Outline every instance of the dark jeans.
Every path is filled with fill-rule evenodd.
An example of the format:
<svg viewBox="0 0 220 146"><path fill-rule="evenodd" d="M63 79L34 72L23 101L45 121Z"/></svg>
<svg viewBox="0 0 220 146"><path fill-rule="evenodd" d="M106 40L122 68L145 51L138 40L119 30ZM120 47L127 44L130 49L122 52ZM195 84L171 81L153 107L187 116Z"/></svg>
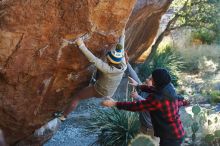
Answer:
<svg viewBox="0 0 220 146"><path fill-rule="evenodd" d="M160 146L181 146L181 145L183 141L183 139L160 139Z"/></svg>

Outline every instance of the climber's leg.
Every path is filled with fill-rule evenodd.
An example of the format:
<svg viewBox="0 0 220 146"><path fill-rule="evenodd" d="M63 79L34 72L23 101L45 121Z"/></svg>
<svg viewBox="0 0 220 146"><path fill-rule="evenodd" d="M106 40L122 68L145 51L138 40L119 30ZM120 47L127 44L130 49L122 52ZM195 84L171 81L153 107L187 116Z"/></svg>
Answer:
<svg viewBox="0 0 220 146"><path fill-rule="evenodd" d="M89 86L85 88L78 92L73 98L73 99L68 107L65 109L63 113L64 117L68 117L66 116L73 111L77 106L79 101L83 99L87 99L93 97L103 97L99 94L98 94L94 88L94 86Z"/></svg>
<svg viewBox="0 0 220 146"><path fill-rule="evenodd" d="M132 66L128 63L127 64L127 71L130 77L132 78L140 84L142 84L142 83L139 78L137 74L134 70Z"/></svg>

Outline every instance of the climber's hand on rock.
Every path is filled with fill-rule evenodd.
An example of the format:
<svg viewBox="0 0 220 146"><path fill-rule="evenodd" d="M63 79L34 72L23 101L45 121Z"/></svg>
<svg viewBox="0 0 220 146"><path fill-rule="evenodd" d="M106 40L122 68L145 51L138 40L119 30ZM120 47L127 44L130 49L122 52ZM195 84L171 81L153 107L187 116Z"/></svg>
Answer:
<svg viewBox="0 0 220 146"><path fill-rule="evenodd" d="M111 100L106 100L101 103L102 106L111 107L116 106L116 102Z"/></svg>
<svg viewBox="0 0 220 146"><path fill-rule="evenodd" d="M83 39L82 38L78 38L76 41L76 43L78 47L82 45L84 45Z"/></svg>

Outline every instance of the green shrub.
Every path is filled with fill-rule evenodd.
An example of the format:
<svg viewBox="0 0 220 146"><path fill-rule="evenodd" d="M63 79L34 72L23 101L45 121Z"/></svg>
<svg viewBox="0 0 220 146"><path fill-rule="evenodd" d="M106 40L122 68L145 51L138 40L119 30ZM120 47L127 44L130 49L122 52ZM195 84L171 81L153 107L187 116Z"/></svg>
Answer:
<svg viewBox="0 0 220 146"><path fill-rule="evenodd" d="M210 142L214 141L215 137L213 134L208 134L204 137L204 141L207 143L211 143Z"/></svg>
<svg viewBox="0 0 220 146"><path fill-rule="evenodd" d="M157 68L166 68L170 73L172 78L172 82L175 86L178 85L178 76L182 69L184 69L185 65L183 59L180 55L176 53L174 49L169 46L166 46L166 48L162 50L164 51L158 52L156 54L150 62L148 65L146 62L139 66L139 76L143 82L152 72L152 71L156 69Z"/></svg>
<svg viewBox="0 0 220 146"><path fill-rule="evenodd" d="M216 36L213 32L206 29L201 29L193 33L192 38L194 40L199 40L204 44L209 44L209 45L213 43L215 39Z"/></svg>
<svg viewBox="0 0 220 146"><path fill-rule="evenodd" d="M183 71L184 72L192 74L198 74L200 70L199 67L199 59L201 58L197 57L192 58L194 59L189 58L191 59L186 60L185 65L185 67Z"/></svg>
<svg viewBox="0 0 220 146"><path fill-rule="evenodd" d="M220 130L217 130L213 133L215 134L208 134L204 136L202 140L204 144L204 146L206 146L207 144L207 146L211 144L212 146L213 142L217 141L216 142L220 140Z"/></svg>
<svg viewBox="0 0 220 146"><path fill-rule="evenodd" d="M215 136L215 137L220 138L220 130L217 130L214 132Z"/></svg>
<svg viewBox="0 0 220 146"><path fill-rule="evenodd" d="M155 146L155 143L151 137L147 135L141 134L140 134L136 136L131 142L129 146Z"/></svg>
<svg viewBox="0 0 220 146"><path fill-rule="evenodd" d="M97 110L92 114L89 125L87 126L86 131L87 134L97 134L98 136L98 140L93 144L99 144L103 146L127 146L131 140L132 139L138 134L140 128L140 124L138 114L133 112L124 111L120 111L114 108L106 110Z"/></svg>
<svg viewBox="0 0 220 146"><path fill-rule="evenodd" d="M212 91L207 94L209 94L211 98L210 99L211 103L214 104L220 103L220 91L214 90L216 91Z"/></svg>

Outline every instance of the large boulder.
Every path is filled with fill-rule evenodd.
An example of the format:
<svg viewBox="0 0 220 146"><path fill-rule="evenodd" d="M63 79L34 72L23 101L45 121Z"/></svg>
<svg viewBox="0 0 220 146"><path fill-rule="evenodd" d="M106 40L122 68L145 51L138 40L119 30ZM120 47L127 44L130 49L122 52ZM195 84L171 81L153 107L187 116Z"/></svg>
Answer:
<svg viewBox="0 0 220 146"><path fill-rule="evenodd" d="M115 46L123 28L126 27L126 48L128 48L132 60L135 61L152 43L156 35L161 17L168 7L172 0L137 0L137 4L135 0L113 0L109 1L103 0L56 0L52 1L46 0L1 0L0 3L0 128L3 130L7 143L14 144L29 137L37 129L52 119L53 113L63 109L71 99L71 96L83 87L87 86L93 72L94 68L83 55L75 46L65 44L63 39L76 38L87 33L90 37L85 43L96 56L104 58L106 51Z"/></svg>
<svg viewBox="0 0 220 146"><path fill-rule="evenodd" d="M127 24L126 35L127 39L126 42L126 46L129 50L129 56L132 62L133 61L138 61L139 57L151 46L154 41L154 40L157 35L158 30L160 25L161 16L166 12L172 1L173 0L137 0L136 4Z"/></svg>

